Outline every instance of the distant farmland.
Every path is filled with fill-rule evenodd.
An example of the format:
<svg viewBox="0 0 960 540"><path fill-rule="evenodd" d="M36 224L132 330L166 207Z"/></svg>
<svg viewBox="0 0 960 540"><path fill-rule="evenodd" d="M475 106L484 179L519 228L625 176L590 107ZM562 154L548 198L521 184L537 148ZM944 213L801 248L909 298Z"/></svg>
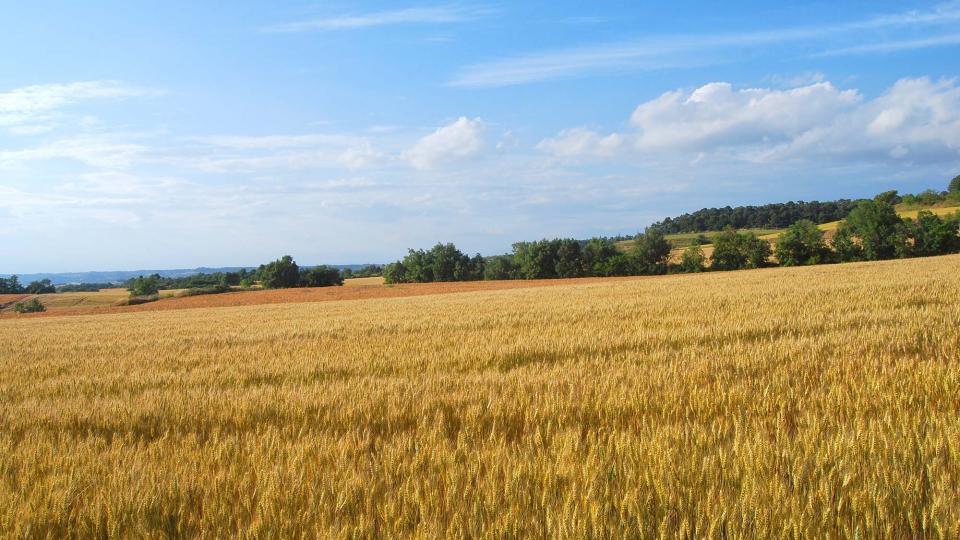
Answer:
<svg viewBox="0 0 960 540"><path fill-rule="evenodd" d="M23 317L0 319L0 522L8 537L227 537L422 538L855 537L915 538L960 536L960 255L897 261L613 280L591 280L507 289L362 300L250 305L65 317ZM258 292L199 298L249 298Z"/></svg>

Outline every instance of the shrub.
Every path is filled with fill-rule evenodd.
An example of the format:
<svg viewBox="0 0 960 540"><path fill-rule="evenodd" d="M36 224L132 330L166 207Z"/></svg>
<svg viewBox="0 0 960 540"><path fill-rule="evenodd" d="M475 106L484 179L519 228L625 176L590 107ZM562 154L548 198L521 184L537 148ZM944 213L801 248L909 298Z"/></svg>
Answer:
<svg viewBox="0 0 960 540"><path fill-rule="evenodd" d="M159 295L155 294L150 295L132 296L128 298L120 300L113 305L117 306L123 306L138 305L153 302L159 300Z"/></svg>
<svg viewBox="0 0 960 540"><path fill-rule="evenodd" d="M45 307L38 299L34 298L27 302L17 302L12 309L17 313L30 313L43 312L47 311Z"/></svg>
<svg viewBox="0 0 960 540"><path fill-rule="evenodd" d="M191 288L181 291L176 294L176 297L187 297L200 295L219 294L230 292L233 289L229 286L223 284L206 287L199 287Z"/></svg>
<svg viewBox="0 0 960 540"><path fill-rule="evenodd" d="M705 255L699 243L694 243L685 250L682 256L680 266L681 270L686 273L693 273L702 272L705 268Z"/></svg>

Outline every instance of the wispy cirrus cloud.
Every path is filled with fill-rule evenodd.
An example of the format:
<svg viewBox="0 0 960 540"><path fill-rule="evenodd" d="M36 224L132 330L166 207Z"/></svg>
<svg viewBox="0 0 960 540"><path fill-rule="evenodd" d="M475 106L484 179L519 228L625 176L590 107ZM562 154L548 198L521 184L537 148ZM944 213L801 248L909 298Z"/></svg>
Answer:
<svg viewBox="0 0 960 540"><path fill-rule="evenodd" d="M0 94L0 126L18 126L44 118L62 108L84 101L102 99L113 99L158 94L157 90L135 87L119 81L81 81L80 82L32 85L14 89Z"/></svg>
<svg viewBox="0 0 960 540"><path fill-rule="evenodd" d="M865 53L956 44L952 36L891 41L886 34L876 35L881 31L895 28L920 30L960 23L960 3L952 2L928 11L913 11L875 17L833 25L809 26L729 33L673 35L534 53L468 65L446 84L456 87L494 87L515 85L608 72L645 70L697 66L736 61L735 51L742 55L743 48L756 48L759 54L764 54L760 47L829 39L842 42L832 49L833 54Z"/></svg>
<svg viewBox="0 0 960 540"><path fill-rule="evenodd" d="M283 23L266 27L263 31L281 33L291 33L319 31L351 30L382 26L412 24L439 24L463 22L474 19L490 12L489 8L446 5L447 6L418 7L354 14L347 14Z"/></svg>
<svg viewBox="0 0 960 540"><path fill-rule="evenodd" d="M956 45L960 45L960 34L949 34L924 38L901 40L887 41L834 49L815 54L820 57L877 53L891 52Z"/></svg>

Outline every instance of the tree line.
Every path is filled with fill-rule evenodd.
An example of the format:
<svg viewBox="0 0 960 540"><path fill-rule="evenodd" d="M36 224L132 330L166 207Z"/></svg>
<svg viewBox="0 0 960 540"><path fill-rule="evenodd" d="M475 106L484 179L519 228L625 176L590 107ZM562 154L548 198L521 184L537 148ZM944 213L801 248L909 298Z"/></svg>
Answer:
<svg viewBox="0 0 960 540"><path fill-rule="evenodd" d="M859 201L855 200L842 199L834 201L818 202L820 201L778 203L756 206L746 206L715 208L705 208L675 217L669 217L650 226L666 234L704 232L721 230L728 226L737 229L777 229L784 228L800 220L808 220L819 224L844 219Z"/></svg>
<svg viewBox="0 0 960 540"><path fill-rule="evenodd" d="M632 249L626 252L620 250L611 238L594 238L584 242L573 239L557 239L514 243L512 253L489 257L478 255L471 257L463 253L451 243L439 243L429 250L412 250L401 260L385 266L383 273L386 283L401 283L515 279L544 279L601 276L618 276L665 273L668 269L671 246L662 233L656 230L649 230L633 239Z"/></svg>
<svg viewBox="0 0 960 540"><path fill-rule="evenodd" d="M43 294L56 292L56 288L52 284L52 282L48 279L33 281L25 286L20 283L17 275L13 275L7 278L0 277L0 294Z"/></svg>
<svg viewBox="0 0 960 540"><path fill-rule="evenodd" d="M737 229L781 229L799 221L806 220L819 224L842 220L863 200L840 199L840 200L821 202L817 201L777 203L757 206L747 206L715 208L706 208L675 217L669 217L650 226L666 234L703 232L721 230L728 226ZM917 194L900 194L896 191L888 191L876 196L891 204L903 204L909 206L932 206L943 203L960 203L960 175L950 181L947 191L938 191L929 189Z"/></svg>
<svg viewBox="0 0 960 540"><path fill-rule="evenodd" d="M148 297L156 294L163 289L188 289L187 294L213 294L230 291L237 287L242 289L249 288L256 284L269 289L303 287L320 287L342 285L344 278L339 269L325 265L309 267L300 267L291 256L285 255L277 260L261 265L255 270L242 269L235 272L200 273L183 277L164 277L157 274L136 277L126 281L124 285L134 297Z"/></svg>
<svg viewBox="0 0 960 540"><path fill-rule="evenodd" d="M960 213L942 218L927 210L920 211L915 219L899 217L894 205L903 200L895 191L878 194L874 199L856 201L829 242L814 220L803 218L789 224L773 245L752 232L739 232L730 223L724 224L721 232L711 239L713 252L708 260L698 240L684 251L678 262L670 262L671 246L660 227L652 226L634 238L629 249L621 250L611 238L595 238L585 241L558 239L514 243L511 253L496 256L466 255L450 243L439 243L429 250L409 250L405 257L382 268L386 283L408 283L479 280L528 279L623 276L756 268L775 265L790 266L940 255L960 252ZM960 176L951 181L949 191L939 201L960 199ZM777 264L770 260L774 254Z"/></svg>

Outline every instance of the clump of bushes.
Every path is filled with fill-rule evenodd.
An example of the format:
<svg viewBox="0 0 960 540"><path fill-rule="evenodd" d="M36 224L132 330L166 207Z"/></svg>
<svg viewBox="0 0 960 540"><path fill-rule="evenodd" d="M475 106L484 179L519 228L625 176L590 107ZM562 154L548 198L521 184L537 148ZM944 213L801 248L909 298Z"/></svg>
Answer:
<svg viewBox="0 0 960 540"><path fill-rule="evenodd" d="M112 305L116 306L127 306L138 305L156 301L160 298L158 294L151 294L153 295L131 296L131 297L119 300Z"/></svg>
<svg viewBox="0 0 960 540"><path fill-rule="evenodd" d="M43 312L47 311L45 307L38 299L34 298L27 302L18 302L14 304L13 310L17 313L32 313Z"/></svg>
<svg viewBox="0 0 960 540"><path fill-rule="evenodd" d="M183 290L176 294L176 297L186 297L202 295L219 294L230 292L234 289L229 286L221 284L207 287L199 287Z"/></svg>

